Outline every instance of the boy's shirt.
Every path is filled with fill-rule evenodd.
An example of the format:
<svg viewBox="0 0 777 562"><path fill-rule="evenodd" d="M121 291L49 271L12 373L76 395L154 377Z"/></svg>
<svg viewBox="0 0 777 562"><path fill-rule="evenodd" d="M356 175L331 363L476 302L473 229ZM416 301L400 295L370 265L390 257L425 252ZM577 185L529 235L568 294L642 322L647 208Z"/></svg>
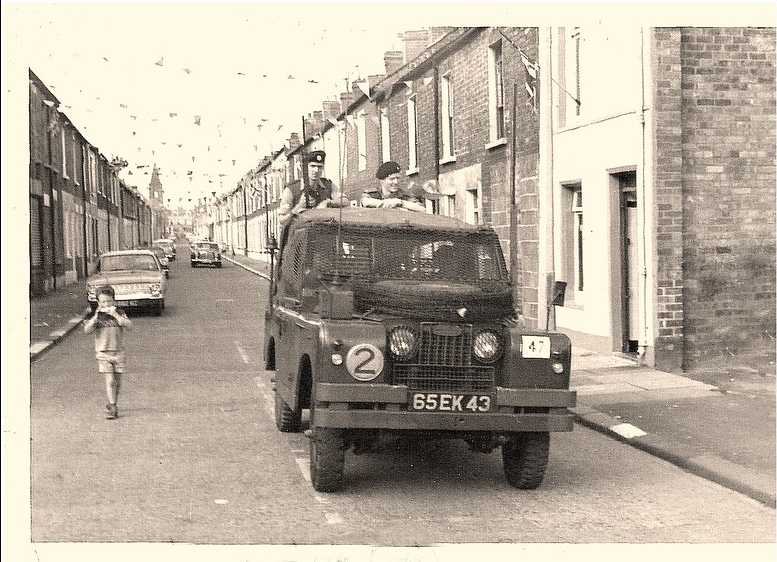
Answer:
<svg viewBox="0 0 777 562"><path fill-rule="evenodd" d="M95 327L95 352L110 351L124 351L124 346L123 337L124 329L112 315L100 312ZM125 317L124 312L117 310L117 313Z"/></svg>

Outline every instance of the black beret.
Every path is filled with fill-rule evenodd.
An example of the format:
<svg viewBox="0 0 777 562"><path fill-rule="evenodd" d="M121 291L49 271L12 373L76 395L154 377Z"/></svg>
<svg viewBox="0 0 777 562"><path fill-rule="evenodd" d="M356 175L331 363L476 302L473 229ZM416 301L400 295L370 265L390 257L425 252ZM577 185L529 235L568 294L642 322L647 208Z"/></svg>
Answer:
<svg viewBox="0 0 777 562"><path fill-rule="evenodd" d="M393 161L388 161L380 165L375 176L380 180L386 179L389 175L400 172L400 165Z"/></svg>
<svg viewBox="0 0 777 562"><path fill-rule="evenodd" d="M323 150L316 150L308 153L308 163L313 163L324 164L325 159L326 155Z"/></svg>

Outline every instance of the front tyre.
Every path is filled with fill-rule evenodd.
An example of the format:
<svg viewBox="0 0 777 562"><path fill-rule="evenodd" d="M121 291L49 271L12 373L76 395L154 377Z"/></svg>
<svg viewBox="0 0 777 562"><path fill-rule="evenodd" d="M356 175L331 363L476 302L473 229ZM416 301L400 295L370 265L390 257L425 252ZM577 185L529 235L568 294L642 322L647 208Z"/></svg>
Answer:
<svg viewBox="0 0 777 562"><path fill-rule="evenodd" d="M504 472L510 486L521 489L536 489L541 484L548 461L550 442L550 434L546 432L521 432L510 434L502 447L502 453Z"/></svg>
<svg viewBox="0 0 777 562"><path fill-rule="evenodd" d="M301 427L301 409L293 410L286 404L277 392L275 392L275 405L274 409L275 413L275 419L276 425L279 431L293 433L299 432Z"/></svg>
<svg viewBox="0 0 777 562"><path fill-rule="evenodd" d="M344 484L344 471L345 451L344 430L339 428L326 428L314 427L310 440L310 464L311 480L314 490L321 492L333 492L340 491Z"/></svg>

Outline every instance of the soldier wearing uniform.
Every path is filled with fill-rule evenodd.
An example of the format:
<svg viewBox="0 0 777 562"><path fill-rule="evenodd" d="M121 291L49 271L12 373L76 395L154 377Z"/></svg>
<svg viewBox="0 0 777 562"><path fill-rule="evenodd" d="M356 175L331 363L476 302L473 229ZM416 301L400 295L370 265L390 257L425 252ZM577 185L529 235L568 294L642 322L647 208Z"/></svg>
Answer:
<svg viewBox="0 0 777 562"><path fill-rule="evenodd" d="M337 207L348 206L349 202L342 197L337 201L333 199L333 186L332 181L322 176L326 154L321 150L315 150L308 154L307 161L308 170L307 185L303 190L303 180L297 180L286 186L283 191L278 211L279 223L284 224L293 216L308 209L315 208Z"/></svg>
<svg viewBox="0 0 777 562"><path fill-rule="evenodd" d="M361 198L361 206L372 208L400 208L414 211L425 212L426 208L422 201L426 198L437 198L436 194L427 192L423 189L415 188L415 183L404 190L399 187L400 168L399 164L393 161L388 161L380 165L377 170L376 176L379 181L379 186L365 189Z"/></svg>

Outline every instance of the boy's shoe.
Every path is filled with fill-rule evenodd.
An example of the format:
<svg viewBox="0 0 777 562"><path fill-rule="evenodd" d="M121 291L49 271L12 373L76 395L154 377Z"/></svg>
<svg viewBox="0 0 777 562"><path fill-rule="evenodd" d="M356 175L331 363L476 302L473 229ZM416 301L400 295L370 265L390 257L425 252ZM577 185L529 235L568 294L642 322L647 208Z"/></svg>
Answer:
<svg viewBox="0 0 777 562"><path fill-rule="evenodd" d="M114 404L109 404L107 405L106 406L106 418L109 419L115 419L118 417L118 413L117 406Z"/></svg>

